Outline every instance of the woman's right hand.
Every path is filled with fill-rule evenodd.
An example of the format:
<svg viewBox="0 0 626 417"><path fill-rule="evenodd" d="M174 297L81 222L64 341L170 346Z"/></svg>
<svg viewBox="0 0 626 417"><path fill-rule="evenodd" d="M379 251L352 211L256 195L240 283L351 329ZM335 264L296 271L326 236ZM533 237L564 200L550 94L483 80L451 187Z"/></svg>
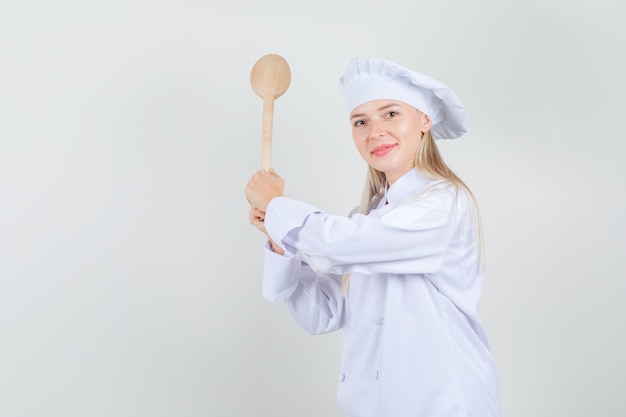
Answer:
<svg viewBox="0 0 626 417"><path fill-rule="evenodd" d="M255 207L262 211L266 210L268 205L273 198L284 195L285 184L284 179L277 174L273 169L268 170L261 170L254 173L246 186L245 191L246 198L251 206Z"/></svg>

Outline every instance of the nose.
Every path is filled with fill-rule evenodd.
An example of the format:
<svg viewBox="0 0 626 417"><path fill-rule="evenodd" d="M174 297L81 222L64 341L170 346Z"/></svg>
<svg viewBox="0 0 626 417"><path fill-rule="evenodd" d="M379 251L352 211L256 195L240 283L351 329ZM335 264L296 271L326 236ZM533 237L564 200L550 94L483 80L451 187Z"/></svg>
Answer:
<svg viewBox="0 0 626 417"><path fill-rule="evenodd" d="M378 140L382 138L384 135L384 130L381 122L380 121L372 120L370 123L370 139L374 140Z"/></svg>

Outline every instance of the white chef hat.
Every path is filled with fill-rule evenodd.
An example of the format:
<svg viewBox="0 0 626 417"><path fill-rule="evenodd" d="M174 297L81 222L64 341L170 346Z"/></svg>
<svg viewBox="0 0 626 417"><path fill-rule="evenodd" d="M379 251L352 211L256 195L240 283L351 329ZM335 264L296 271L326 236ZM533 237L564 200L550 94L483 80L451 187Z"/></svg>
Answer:
<svg viewBox="0 0 626 417"><path fill-rule="evenodd" d="M431 133L434 139L452 139L460 137L467 132L465 120L465 107L457 95L447 86L440 82L422 74L410 70L392 62L380 59L355 58L349 63L346 73L340 78L339 87L345 99L349 111L366 102L378 99L387 99L398 100L411 105L430 117L432 122Z"/></svg>

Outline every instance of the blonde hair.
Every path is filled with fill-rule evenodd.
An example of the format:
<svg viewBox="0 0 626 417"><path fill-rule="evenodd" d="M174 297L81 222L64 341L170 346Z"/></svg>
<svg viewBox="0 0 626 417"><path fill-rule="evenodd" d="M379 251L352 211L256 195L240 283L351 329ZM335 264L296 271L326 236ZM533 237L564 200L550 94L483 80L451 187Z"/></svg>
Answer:
<svg viewBox="0 0 626 417"><path fill-rule="evenodd" d="M422 136L421 142L416 153L414 165L419 168L425 174L435 180L442 180L447 183L456 190L457 194L459 190L465 191L470 198L474 209L473 218L477 235L479 258L482 264L484 260L484 250L482 226L477 202L473 194L467 185L446 165L430 132L426 131ZM359 213L367 215L375 203L384 196L386 185L386 177L384 173L377 170L368 165L367 178L359 209ZM347 291L349 282L350 274L343 275L341 290L344 295Z"/></svg>

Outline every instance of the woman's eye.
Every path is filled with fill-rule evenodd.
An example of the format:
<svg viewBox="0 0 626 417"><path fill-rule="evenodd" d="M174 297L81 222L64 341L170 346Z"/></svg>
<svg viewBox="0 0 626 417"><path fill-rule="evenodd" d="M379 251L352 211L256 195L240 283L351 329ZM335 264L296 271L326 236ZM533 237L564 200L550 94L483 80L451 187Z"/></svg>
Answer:
<svg viewBox="0 0 626 417"><path fill-rule="evenodd" d="M358 127L363 126L365 122L362 120L358 120L356 121L355 121L353 125L355 126L353 127Z"/></svg>
<svg viewBox="0 0 626 417"><path fill-rule="evenodd" d="M390 111L386 113L386 117L388 118L391 118L397 115L398 113L395 111Z"/></svg>

